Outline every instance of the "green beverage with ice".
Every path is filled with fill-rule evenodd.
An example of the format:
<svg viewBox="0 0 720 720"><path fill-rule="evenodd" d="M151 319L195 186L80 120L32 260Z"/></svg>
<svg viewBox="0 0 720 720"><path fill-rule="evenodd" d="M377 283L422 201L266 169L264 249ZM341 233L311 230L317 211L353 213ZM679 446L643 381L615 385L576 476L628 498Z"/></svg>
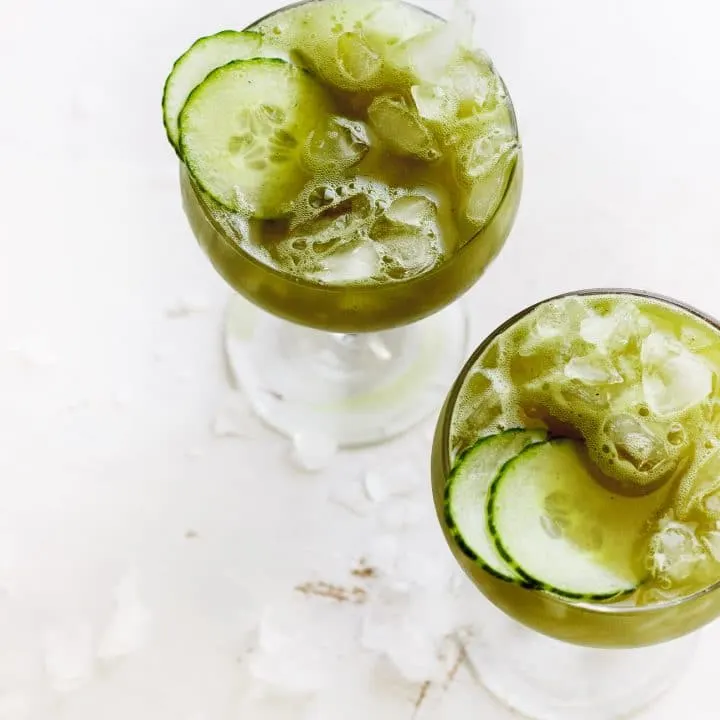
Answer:
<svg viewBox="0 0 720 720"><path fill-rule="evenodd" d="M514 112L504 85L488 57L474 46L472 17L461 3L447 22L415 6L391 0L324 0L285 7L243 32L227 31L198 41L177 61L164 90L164 116L168 137L182 159L182 187L186 211L196 235L217 269L237 291L276 315L325 330L360 332L394 327L422 318L454 300L474 283L504 244L518 206L521 182L521 154Z"/></svg>

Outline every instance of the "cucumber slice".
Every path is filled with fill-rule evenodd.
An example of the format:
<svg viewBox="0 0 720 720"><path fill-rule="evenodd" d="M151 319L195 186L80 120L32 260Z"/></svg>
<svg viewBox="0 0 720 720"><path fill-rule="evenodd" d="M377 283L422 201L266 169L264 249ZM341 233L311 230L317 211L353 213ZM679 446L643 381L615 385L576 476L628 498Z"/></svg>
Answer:
<svg viewBox="0 0 720 720"><path fill-rule="evenodd" d="M488 504L489 528L500 554L519 575L553 593L575 599L601 600L619 597L633 592L642 581L645 574L640 563L639 545L666 498L665 491L639 497L616 495L598 482L598 472L589 459L585 446L575 440L559 439L530 446L505 465L491 486Z"/></svg>
<svg viewBox="0 0 720 720"><path fill-rule="evenodd" d="M280 59L255 58L250 60L234 61L213 71L190 95L180 115L180 147L186 166L201 188L227 209L242 212L256 218L276 218L286 213L288 204L294 199L307 180L307 174L301 167L302 149L310 132L324 121L331 112L330 102L323 88L306 72Z"/></svg>
<svg viewBox="0 0 720 720"><path fill-rule="evenodd" d="M513 429L481 439L460 458L449 478L445 496L445 514L447 523L461 550L471 559L479 564L488 572L504 580L519 582L524 581L503 558L496 549L489 531L487 512L488 490L493 480L504 465L529 445L544 441L548 434L543 430L531 430Z"/></svg>
<svg viewBox="0 0 720 720"><path fill-rule="evenodd" d="M232 61L260 56L264 37L258 32L239 32L227 30L211 36L200 38L175 62L165 84L162 103L164 123L168 138L175 149L179 151L179 138L178 119L181 111L189 95L207 76L211 71Z"/></svg>

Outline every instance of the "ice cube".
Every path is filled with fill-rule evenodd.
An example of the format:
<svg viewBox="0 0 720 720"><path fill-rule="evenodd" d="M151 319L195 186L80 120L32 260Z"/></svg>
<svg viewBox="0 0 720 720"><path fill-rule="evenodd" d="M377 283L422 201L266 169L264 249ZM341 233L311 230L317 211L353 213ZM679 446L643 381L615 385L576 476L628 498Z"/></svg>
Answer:
<svg viewBox="0 0 720 720"><path fill-rule="evenodd" d="M380 138L388 148L401 155L414 156L427 161L435 161L441 157L441 152L438 144L430 130L425 126L416 111L410 107L403 97L398 95L380 95L373 100L368 109L368 116L373 127Z"/></svg>
<svg viewBox="0 0 720 720"><path fill-rule="evenodd" d="M709 516L716 519L720 519L720 450L715 450L699 467L696 474L691 502L697 504L700 510L705 512Z"/></svg>
<svg viewBox="0 0 720 720"><path fill-rule="evenodd" d="M303 160L310 170L314 172L321 172L329 170L341 170L346 169L358 163L366 154L370 147L369 135L365 126L361 121L351 120L337 116L331 116L322 125L311 132L306 141L303 154Z"/></svg>
<svg viewBox="0 0 720 720"><path fill-rule="evenodd" d="M623 378L613 365L609 359L599 356L576 357L570 359L565 366L564 371L565 376L572 379L578 380L587 385L605 385L623 383Z"/></svg>
<svg viewBox="0 0 720 720"><path fill-rule="evenodd" d="M364 193L358 193L350 197L340 200L327 207L320 209L309 219L296 224L291 230L291 235L282 245L288 251L296 250L306 254L310 252L315 256L320 258L352 245L357 241L358 233L373 218L373 201Z"/></svg>
<svg viewBox="0 0 720 720"><path fill-rule="evenodd" d="M417 275L436 265L440 255L437 233L432 227L410 225L392 221L386 216L381 216L370 228L370 237L375 243L381 263L381 269L390 279L403 279Z"/></svg>
<svg viewBox="0 0 720 720"><path fill-rule="evenodd" d="M383 63L381 56L369 47L361 35L356 32L346 32L339 37L337 43L337 58L339 70L347 81L348 89L355 89L359 86L370 87L382 69Z"/></svg>
<svg viewBox="0 0 720 720"><path fill-rule="evenodd" d="M328 467L337 454L338 450L338 444L336 439L326 433L309 430L297 433L293 437L292 458L298 467L309 472L316 472Z"/></svg>
<svg viewBox="0 0 720 720"><path fill-rule="evenodd" d="M482 52L476 50L472 53L466 55L451 65L443 79L443 84L451 89L459 100L462 114L467 115L483 110L490 99L496 96L498 82L490 61Z"/></svg>
<svg viewBox="0 0 720 720"><path fill-rule="evenodd" d="M620 414L612 417L607 421L604 427L605 436L614 447L619 458L628 462L638 471L650 473L658 469L661 465L669 463L669 458L662 438L657 436L649 426L638 418L628 414Z"/></svg>
<svg viewBox="0 0 720 720"><path fill-rule="evenodd" d="M507 181L517 153L517 148L512 148L499 158L496 158L496 162L488 168L486 174L479 176L473 183L467 196L465 214L470 221L478 226L483 226L489 222L499 205L507 186Z"/></svg>
<svg viewBox="0 0 720 720"><path fill-rule="evenodd" d="M405 195L394 200L390 205L385 212L385 217L395 223L418 227L427 227L428 225L437 221L437 207L433 201L426 197L421 195Z"/></svg>
<svg viewBox="0 0 720 720"><path fill-rule="evenodd" d="M109 659L122 657L137 652L145 645L149 637L151 622L151 613L140 599L137 586L137 580L134 574L129 574L120 581L115 590L115 610L99 642L97 656L102 659Z"/></svg>
<svg viewBox="0 0 720 720"><path fill-rule="evenodd" d="M427 83L412 86L411 93L418 113L422 119L441 123L450 121L455 116L459 103L457 95L453 89Z"/></svg>
<svg viewBox="0 0 720 720"><path fill-rule="evenodd" d="M659 530L652 536L649 547L649 560L650 568L655 577L671 585L681 584L692 578L708 560L707 553L703 545L697 537L697 525L693 523L686 523L677 521L671 518L661 520Z"/></svg>
<svg viewBox="0 0 720 720"><path fill-rule="evenodd" d="M366 472L364 476L364 487L369 498L375 502L382 502L392 497L407 496L419 488L424 474L420 472L410 462L400 462L396 464L390 464L385 470L371 470Z"/></svg>
<svg viewBox="0 0 720 720"><path fill-rule="evenodd" d="M667 415L679 412L699 404L709 396L712 391L713 373L703 359L689 351L672 336L659 332L653 332L643 342L641 352L641 360L643 367L642 386L648 406L656 415Z"/></svg>
<svg viewBox="0 0 720 720"><path fill-rule="evenodd" d="M417 79L431 83L440 80L447 71L452 62L457 59L462 49L470 45L474 29L474 18L466 2L455 2L451 17L445 22L406 41L395 56L398 63L411 70Z"/></svg>
<svg viewBox="0 0 720 720"><path fill-rule="evenodd" d="M354 282L376 278L381 272L381 263L376 246L370 240L360 237L356 243L344 245L336 252L325 256L319 263L319 268L312 273L317 279L328 283Z"/></svg>
<svg viewBox="0 0 720 720"><path fill-rule="evenodd" d="M485 116L480 116L467 123L461 123L456 130L458 147L457 152L458 173L462 179L473 180L486 177L508 163L516 155L518 142L507 108L503 107L503 111L496 110Z"/></svg>
<svg viewBox="0 0 720 720"><path fill-rule="evenodd" d="M641 334L645 328L647 321L634 304L621 302L608 315L591 314L583 320L580 326L580 334L583 340L595 346L598 351L605 354L622 350L628 343L633 336Z"/></svg>
<svg viewBox="0 0 720 720"><path fill-rule="evenodd" d="M90 623L82 621L67 621L51 628L45 633L44 653L45 668L51 685L57 692L69 692L77 689L90 680L94 671L93 635Z"/></svg>

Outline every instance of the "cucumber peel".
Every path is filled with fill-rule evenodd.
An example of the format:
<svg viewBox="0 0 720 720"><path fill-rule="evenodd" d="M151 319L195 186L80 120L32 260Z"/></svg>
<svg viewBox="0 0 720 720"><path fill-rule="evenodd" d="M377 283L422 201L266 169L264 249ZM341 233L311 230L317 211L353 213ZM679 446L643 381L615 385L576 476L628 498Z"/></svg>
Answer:
<svg viewBox="0 0 720 720"><path fill-rule="evenodd" d="M498 434L482 438L459 458L449 478L445 493L445 514L447 525L463 553L490 573L501 579L522 584L525 580L505 561L496 548L489 531L487 512L488 491L494 479L506 463L531 444L544 441L548 434L543 430L531 430L513 429Z"/></svg>

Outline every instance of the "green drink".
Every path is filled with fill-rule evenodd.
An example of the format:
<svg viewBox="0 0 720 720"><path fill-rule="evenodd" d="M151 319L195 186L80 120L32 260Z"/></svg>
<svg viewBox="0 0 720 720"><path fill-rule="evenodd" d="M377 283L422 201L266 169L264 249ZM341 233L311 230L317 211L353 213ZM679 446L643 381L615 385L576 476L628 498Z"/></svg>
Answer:
<svg viewBox="0 0 720 720"><path fill-rule="evenodd" d="M272 376L251 381L298 407L292 422L306 424L312 395L325 407L383 407L400 420L396 429L348 431L341 444L358 444L396 433L427 413L437 399L417 405L406 390L437 385L462 354L464 323L455 309L429 319L473 286L503 245L518 211L523 168L514 110L503 82L487 56L473 44L473 18L460 2L448 22L410 3L392 0L314 0L281 9L242 32L226 31L197 41L177 62L169 75L163 101L166 133L181 159L181 192L190 227L218 272L244 298L276 317L332 334L353 333L338 342L307 331L303 344L343 368L341 388L327 375L287 386L293 367L276 368ZM287 360L298 360L298 329L285 328L244 305L234 324L292 347ZM445 359L431 358L429 343L440 341L447 347ZM242 358L267 377L269 362ZM276 427L280 408L260 411ZM366 377L351 390L345 380L359 372ZM347 345L359 349L348 368ZM319 426L339 428L335 417ZM354 418L356 428L375 420Z"/></svg>
<svg viewBox="0 0 720 720"><path fill-rule="evenodd" d="M685 636L720 614L720 513L720 330L716 323L674 302L639 293L594 291L563 296L540 304L512 318L481 345L468 362L447 399L437 429L433 451L433 491L438 514L451 550L473 581L498 608L527 627L561 641L599 648L636 648ZM582 651L625 674L634 664L639 690L627 679L593 700L593 717L616 717L601 704L606 698L616 713L642 704L665 688L668 673L679 674L681 666L671 660L672 643L637 657L641 650ZM489 673L489 687L531 716L562 718L568 705L562 697L516 697L510 685L521 691L539 680L519 662L514 680L496 674L501 661ZM555 652L572 659L573 649L556 642ZM576 699L572 710L585 718L583 704ZM554 680L547 677L541 683L548 696Z"/></svg>

